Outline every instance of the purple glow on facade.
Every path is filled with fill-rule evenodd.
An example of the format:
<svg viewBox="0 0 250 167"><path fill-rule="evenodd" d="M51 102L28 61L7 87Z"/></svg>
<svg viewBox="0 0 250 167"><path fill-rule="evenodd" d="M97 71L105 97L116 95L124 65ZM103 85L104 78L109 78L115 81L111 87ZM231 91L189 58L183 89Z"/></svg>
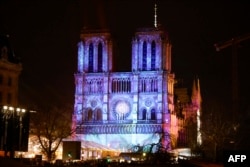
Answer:
<svg viewBox="0 0 250 167"><path fill-rule="evenodd" d="M170 142L170 133L175 133L175 125L172 126L172 118L171 114L174 108L173 103L173 94L174 74L171 73L171 44L166 33L158 28L142 29L135 33L135 36L132 41L132 67L131 72L112 72L113 62L113 49L111 35L105 31L83 31L80 36L81 40L78 44L78 71L75 75L75 100L73 125L78 128L75 135L75 140L96 142L110 148L122 151L127 151L134 145L141 145L157 143L162 135L164 136L162 141L163 145L167 147Z"/></svg>

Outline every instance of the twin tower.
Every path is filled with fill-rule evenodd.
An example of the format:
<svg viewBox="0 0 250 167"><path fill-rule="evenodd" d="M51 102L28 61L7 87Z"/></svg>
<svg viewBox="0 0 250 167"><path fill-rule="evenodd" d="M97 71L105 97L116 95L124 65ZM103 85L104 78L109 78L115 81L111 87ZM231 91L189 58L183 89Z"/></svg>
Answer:
<svg viewBox="0 0 250 167"><path fill-rule="evenodd" d="M142 146L154 143L161 143L166 149L170 149L170 135L177 133L176 117L173 113L174 107L174 75L171 71L171 44L167 33L162 28L156 27L138 29L132 39L131 54L131 71L125 72L117 72L113 70L114 63L113 59L114 55L113 40L109 31L103 30L95 30L83 29L80 35L80 41L78 44L78 56L77 71L75 74L75 98L73 120L73 127L77 129L74 136L74 140L85 142L85 141L94 143L101 145L105 148L110 148L119 151L130 151L133 146L138 145Z"/></svg>

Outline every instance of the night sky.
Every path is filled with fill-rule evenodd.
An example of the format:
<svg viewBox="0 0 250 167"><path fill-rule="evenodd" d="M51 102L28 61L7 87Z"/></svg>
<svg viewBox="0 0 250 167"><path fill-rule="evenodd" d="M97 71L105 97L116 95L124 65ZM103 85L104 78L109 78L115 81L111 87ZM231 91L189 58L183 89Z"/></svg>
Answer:
<svg viewBox="0 0 250 167"><path fill-rule="evenodd" d="M77 56L77 44L79 41L80 32L83 27L96 28L109 28L113 36L117 53L114 58L116 71L130 71L131 51L131 40L137 27L153 26L154 4L155 0L111 0L107 1L87 0L52 0L48 1L32 0L0 0L0 34L9 34L9 38L16 55L21 58L23 69L20 79L20 103L29 107L43 105L47 103L54 104L63 104L68 103L73 105L74 97L74 73L76 72ZM191 1L191 2L168 0L157 0L158 6L158 22L165 28L168 33L173 46L172 51L172 72L174 72L177 78L182 78L189 88L195 76L199 76L200 80L202 95L204 103L213 99L220 101L226 105L230 103L231 89L231 59L232 51L231 46L217 53L213 45L219 42L223 42L250 32L250 3L246 1ZM239 65L240 97L243 111L249 108L248 100L250 99L250 87L248 61L250 54L250 39L241 42L238 51Z"/></svg>

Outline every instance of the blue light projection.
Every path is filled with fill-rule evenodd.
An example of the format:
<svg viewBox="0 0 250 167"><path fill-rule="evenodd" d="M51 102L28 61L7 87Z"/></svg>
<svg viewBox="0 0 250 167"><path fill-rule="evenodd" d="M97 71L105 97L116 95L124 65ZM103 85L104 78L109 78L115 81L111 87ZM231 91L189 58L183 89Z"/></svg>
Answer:
<svg viewBox="0 0 250 167"><path fill-rule="evenodd" d="M83 72L83 62L84 58L83 60L84 54L84 49L83 42L82 41L78 43L78 70L79 72Z"/></svg>
<svg viewBox="0 0 250 167"><path fill-rule="evenodd" d="M173 86L174 82L168 80L174 80L174 75L171 74L171 62L165 62L171 60L171 46L166 33L158 28L151 28L137 31L132 41L132 72L112 72L113 62L113 43L109 32L99 31L83 31L81 35L81 42L78 43L78 73L75 74L75 101L73 121L77 129L74 140L89 141L101 144L107 147L121 151L129 151L134 145L145 145L159 142L161 136L165 136L161 142L165 146L169 145L170 141L169 135L175 127L171 126L171 115L173 108Z"/></svg>

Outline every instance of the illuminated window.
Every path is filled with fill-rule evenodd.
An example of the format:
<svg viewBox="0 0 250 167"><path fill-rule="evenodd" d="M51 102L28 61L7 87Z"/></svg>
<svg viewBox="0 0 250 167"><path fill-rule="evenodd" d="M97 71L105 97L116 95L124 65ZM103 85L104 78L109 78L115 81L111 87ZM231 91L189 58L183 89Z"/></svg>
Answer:
<svg viewBox="0 0 250 167"><path fill-rule="evenodd" d="M89 63L88 70L89 72L93 72L93 68L94 64L93 57L94 56L93 53L93 46L92 42L89 46Z"/></svg>
<svg viewBox="0 0 250 167"><path fill-rule="evenodd" d="M144 40L143 45L143 53L142 62L143 60L142 65L142 69L143 71L147 70L147 44Z"/></svg>
<svg viewBox="0 0 250 167"><path fill-rule="evenodd" d="M131 109L130 105L127 101L119 100L115 103L114 102L113 109L113 113L117 121L118 120L123 120L127 118L130 114L131 113Z"/></svg>
<svg viewBox="0 0 250 167"><path fill-rule="evenodd" d="M103 64L102 60L103 62L102 58L103 60L103 54L102 45L100 42L98 45L98 72L102 72L102 62Z"/></svg>
<svg viewBox="0 0 250 167"><path fill-rule="evenodd" d="M151 45L151 70L155 70L156 58L156 45L154 40Z"/></svg>
<svg viewBox="0 0 250 167"><path fill-rule="evenodd" d="M130 112L130 108L127 102L121 101L117 102L117 103L115 107L115 111L119 114L122 115L126 114Z"/></svg>

